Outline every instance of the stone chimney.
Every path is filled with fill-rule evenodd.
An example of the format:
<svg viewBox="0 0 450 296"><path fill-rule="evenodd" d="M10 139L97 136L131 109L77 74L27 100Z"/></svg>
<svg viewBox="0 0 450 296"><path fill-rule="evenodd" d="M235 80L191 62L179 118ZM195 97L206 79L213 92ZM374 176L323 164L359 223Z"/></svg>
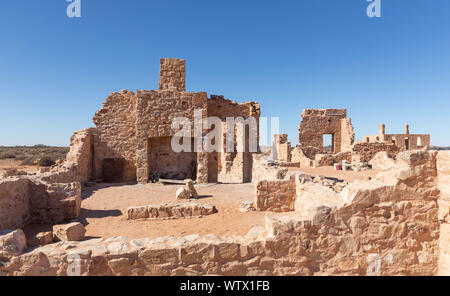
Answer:
<svg viewBox="0 0 450 296"><path fill-rule="evenodd" d="M159 90L169 90L183 92L185 91L185 60L172 58L160 58L160 69L159 86Z"/></svg>
<svg viewBox="0 0 450 296"><path fill-rule="evenodd" d="M379 134L381 135L385 135L385 124L381 124L379 128Z"/></svg>
<svg viewBox="0 0 450 296"><path fill-rule="evenodd" d="M408 135L409 135L409 124L406 124L405 127L405 134Z"/></svg>

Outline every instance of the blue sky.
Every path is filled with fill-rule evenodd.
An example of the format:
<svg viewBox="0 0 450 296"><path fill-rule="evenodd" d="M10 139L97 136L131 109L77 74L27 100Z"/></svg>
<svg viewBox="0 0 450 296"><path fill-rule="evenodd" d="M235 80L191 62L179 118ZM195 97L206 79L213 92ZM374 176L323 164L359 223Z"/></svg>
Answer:
<svg viewBox="0 0 450 296"><path fill-rule="evenodd" d="M82 0L82 17L78 19L66 17L66 0L0 0L0 145L68 145L70 137L74 131L93 126L92 116L111 91L146 89L158 89L159 60L162 56L187 59L187 90L204 91L239 101L258 100L264 117L280 116L280 132L289 134L290 141L297 145L297 128L303 108L347 108L359 140L365 134L376 134L380 123L386 123L386 133L402 133L406 122L413 133L431 133L432 145L450 145L450 0L382 0L382 17L378 19L366 17L366 0L320 0L264 1L243 0L216 1Z"/></svg>

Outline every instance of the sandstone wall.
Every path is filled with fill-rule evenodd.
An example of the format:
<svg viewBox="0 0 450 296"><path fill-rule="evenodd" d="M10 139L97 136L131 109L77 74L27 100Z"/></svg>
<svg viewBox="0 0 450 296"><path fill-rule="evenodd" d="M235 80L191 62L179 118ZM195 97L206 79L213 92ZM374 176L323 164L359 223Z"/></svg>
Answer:
<svg viewBox="0 0 450 296"><path fill-rule="evenodd" d="M30 197L29 180L22 178L9 178L0 180L0 230L7 229L14 229L23 227L30 218L30 214L29 201Z"/></svg>
<svg viewBox="0 0 450 296"><path fill-rule="evenodd" d="M223 135L223 146L219 148L221 152L217 153L213 152L211 156L216 168L212 168L210 174L210 182L215 180L226 183L237 183L250 182L252 179L252 154L254 153L249 152L250 132L256 136L256 144L259 145L259 131L260 105L256 102L237 103L233 101L225 99L223 96L211 95L207 102L207 111L208 117L217 117L223 122L221 128ZM226 146L226 121L227 117L235 119L240 117L245 120L252 116L256 121L256 130L250 130L250 126L242 130L235 125L235 148L237 148L237 144L240 139L244 139L245 145L245 152L230 152L222 151L221 148ZM259 146L256 148L259 152Z"/></svg>
<svg viewBox="0 0 450 296"><path fill-rule="evenodd" d="M256 183L256 196L255 203L257 211L261 211L282 212L293 211L296 197L296 185L294 179L290 179L288 180L266 180L260 181Z"/></svg>
<svg viewBox="0 0 450 296"><path fill-rule="evenodd" d="M314 164L316 167L327 166L333 166L335 162L336 163L340 163L344 160L345 160L350 163L352 160L352 156L351 152L340 152L342 153L332 154L317 154L315 160Z"/></svg>
<svg viewBox="0 0 450 296"><path fill-rule="evenodd" d="M205 92L196 93L173 91L137 91L137 111L138 115L136 123L137 131L136 137L137 145L137 176L138 182L147 182L149 175L149 167L148 150L149 138L158 137L172 137L174 132L171 127L173 119L177 117L186 117L192 124L194 121L194 110L202 109L202 118L206 118L207 97ZM198 152L197 159L198 163L197 178L197 182L207 182L208 176L207 157L205 152Z"/></svg>
<svg viewBox="0 0 450 296"><path fill-rule="evenodd" d="M348 143L352 143L354 137L354 133L352 136L352 129L346 125L351 124L346 118L346 109L304 109L301 115L302 119L298 128L299 132L299 142L301 146L311 146L316 148L323 149L323 134L333 134L333 152L336 153L340 152L348 148ZM342 127L346 128L343 133Z"/></svg>
<svg viewBox="0 0 450 296"><path fill-rule="evenodd" d="M93 173L92 145L94 145L93 140L93 135L96 130L92 128L75 132L72 136L70 140L70 149L66 157L66 162L76 164L76 170L77 180L80 182L87 182L91 180L95 177Z"/></svg>
<svg viewBox="0 0 450 296"><path fill-rule="evenodd" d="M7 178L0 181L0 230L5 229L14 229L21 228L30 223L55 224L78 217L81 205L81 184L77 182L62 184L51 184L43 182L38 179L24 178Z"/></svg>
<svg viewBox="0 0 450 296"><path fill-rule="evenodd" d="M341 151L344 152L351 151L351 147L353 144L355 139L355 135L353 126L350 118L344 118L346 119L341 119Z"/></svg>
<svg viewBox="0 0 450 296"><path fill-rule="evenodd" d="M438 187L440 191L440 197L438 201L439 209L439 221L441 222L440 251L440 258L438 275L450 275L450 151L439 151L437 157Z"/></svg>
<svg viewBox="0 0 450 296"><path fill-rule="evenodd" d="M168 90L181 91L179 92L185 91L185 60L180 59L166 58L162 58L160 61L160 67L159 90Z"/></svg>
<svg viewBox="0 0 450 296"><path fill-rule="evenodd" d="M376 143L356 142L352 147L352 162L356 161L363 162L367 162L371 161L374 156L379 152L384 151L391 155L396 155L399 151L399 149L396 145L388 143Z"/></svg>
<svg viewBox="0 0 450 296"><path fill-rule="evenodd" d="M136 107L137 96L132 92L124 90L119 93L117 92L111 93L104 103L102 108L96 112L93 120L96 126L96 137L94 138L95 170L96 174L95 178L101 178L103 171L103 160L107 158L122 158L125 162L124 175L125 181L132 181L136 179L136 118L137 114Z"/></svg>
<svg viewBox="0 0 450 296"><path fill-rule="evenodd" d="M262 180L283 180L288 172L288 169L279 166L273 163L268 162L267 156L260 154L253 154L252 179L252 183L256 183Z"/></svg>

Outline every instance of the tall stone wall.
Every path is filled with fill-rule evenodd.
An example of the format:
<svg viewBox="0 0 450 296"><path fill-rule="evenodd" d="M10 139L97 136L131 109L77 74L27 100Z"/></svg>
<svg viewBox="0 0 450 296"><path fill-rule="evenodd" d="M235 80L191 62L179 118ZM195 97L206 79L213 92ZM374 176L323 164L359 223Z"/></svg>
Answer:
<svg viewBox="0 0 450 296"><path fill-rule="evenodd" d="M223 122L219 128L222 133L222 139L223 143L219 146L219 152L212 152L210 156L218 169L213 168L210 173L210 180L215 180L226 183L237 183L250 182L252 179L252 171L253 153L249 151L250 137L250 133L255 136L254 140L257 146L256 148L259 152L259 127L260 107L257 102L252 102L238 103L224 98L223 96L211 95L207 102L207 111L208 117L217 117ZM235 133L234 142L235 152L227 152L225 149L226 146L227 118L235 119L240 118L246 120L251 117L254 118L256 123L256 130L251 130L249 125L244 127L244 131L238 124L234 128ZM245 146L242 153L237 151L239 143L243 140Z"/></svg>
<svg viewBox="0 0 450 296"><path fill-rule="evenodd" d="M298 129L299 131L299 142L301 146L310 146L323 149L323 135L330 134L333 136L333 153L337 153L345 150L353 143L354 135L352 132L351 124L346 117L346 109L304 109L301 115L302 119Z"/></svg>
<svg viewBox="0 0 450 296"><path fill-rule="evenodd" d="M93 167L93 162L92 147L94 144L93 137L96 130L92 128L75 132L72 136L70 140L70 149L66 157L66 161L70 163L76 164L76 174L79 182L87 182L95 178L95 171Z"/></svg>
<svg viewBox="0 0 450 296"><path fill-rule="evenodd" d="M95 142L95 166L96 178L101 178L103 170L103 160L109 158L122 158L125 162L124 175L125 181L132 181L136 179L136 119L137 113L136 111L137 99L136 95L132 92L124 90L120 92L111 93L104 103L102 109L97 111L93 119L97 130Z"/></svg>
<svg viewBox="0 0 450 296"><path fill-rule="evenodd" d="M341 119L341 152L346 152L351 151L351 147L353 144L355 139L355 135L353 126L350 118L344 118L346 119Z"/></svg>
<svg viewBox="0 0 450 296"><path fill-rule="evenodd" d="M162 91L137 91L137 110L136 131L137 175L137 181L143 183L148 182L149 174L149 165L148 150L149 138L166 137L171 137L175 133L172 129L172 120L177 117L186 117L192 124L194 121L194 110L202 110L202 119L207 117L207 97L205 92L195 93L166 90ZM207 157L201 154L207 152L199 152L197 156L198 163L197 181L207 181L208 176L207 171ZM202 130L202 136L206 132Z"/></svg>

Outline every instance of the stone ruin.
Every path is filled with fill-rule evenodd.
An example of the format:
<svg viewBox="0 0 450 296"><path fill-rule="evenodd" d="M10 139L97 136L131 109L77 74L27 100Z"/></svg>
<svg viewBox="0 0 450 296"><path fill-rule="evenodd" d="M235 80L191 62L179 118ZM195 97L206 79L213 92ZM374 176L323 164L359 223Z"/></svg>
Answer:
<svg viewBox="0 0 450 296"><path fill-rule="evenodd" d="M350 118L347 118L347 109L304 109L301 115L302 119L298 128L299 132L299 145L293 148L287 138L287 134L274 135L274 143L272 151L272 160L279 161L282 166L312 167L331 166L335 163L339 163L344 160L349 163L356 162L370 162L378 152L386 152L392 157L403 151L421 149L427 149L430 145L430 135L426 134L409 134L409 124L405 128L405 134L385 134L385 125L382 124L378 135L368 136L363 136L363 140L355 142L354 130ZM325 135L331 136L331 147L324 147L323 139Z"/></svg>
<svg viewBox="0 0 450 296"><path fill-rule="evenodd" d="M345 109L304 110L299 128L300 145L292 148L285 135L275 135L271 162L263 154L247 152L197 152L189 154L176 154L169 149L172 135L171 120L176 116L194 117L193 109L200 108L204 116L218 116L226 126L226 116L259 117L260 109L257 102L239 104L220 97L185 91L185 61L176 59L161 59L159 90L112 93L94 117L96 127L77 132L72 136L70 149L66 161L45 172L34 175L0 180L0 275L68 275L68 254L80 256L81 275L392 275L433 275L442 271L450 273L450 253L447 249L448 237L440 230L450 228L450 153L445 151L428 151L429 135L385 135L367 139L355 143L353 128ZM171 203L130 206L126 212L127 219L158 220L185 218L195 219L218 212L214 205L187 200L196 196L193 179L198 183L232 183L253 182L255 191L254 200L240 202L235 209L244 212L265 212L265 226L252 228L247 235L218 237L213 234L178 237L169 236L155 239L137 239L122 237L86 239L84 226L76 221L81 207L81 188L95 181L145 183L159 178L188 179L182 189L187 192L186 200ZM325 177L315 177L299 170L290 170L290 166L305 167L331 165L342 160L353 161L371 161L380 172L375 178L351 182ZM20 229L29 223L54 223L53 232L37 234L32 243ZM323 145L323 134L332 134L332 147L327 151ZM380 264L379 270L373 268L375 262Z"/></svg>
<svg viewBox="0 0 450 296"><path fill-rule="evenodd" d="M210 117L218 117L222 122L221 130L226 132L226 117L255 118L259 129L260 105L256 102L238 103L226 99L222 96L211 95L208 99L206 92L186 92L185 87L185 60L175 59L161 59L159 90L140 90L135 93L124 90L119 93L111 93L93 119L97 127L80 132L85 136L86 156L89 160L84 174L88 180L102 180L106 182L135 182L144 183L161 178L176 179L194 179L197 183L220 182L239 183L251 181L251 172L252 154L247 150L243 152L187 152L175 153L171 148L171 141L174 134L171 124L174 117L185 117L194 122L194 110L201 110L200 119ZM204 137L209 130L201 126L202 134L194 136ZM248 142L248 132L244 136ZM192 139L192 146L196 145Z"/></svg>

